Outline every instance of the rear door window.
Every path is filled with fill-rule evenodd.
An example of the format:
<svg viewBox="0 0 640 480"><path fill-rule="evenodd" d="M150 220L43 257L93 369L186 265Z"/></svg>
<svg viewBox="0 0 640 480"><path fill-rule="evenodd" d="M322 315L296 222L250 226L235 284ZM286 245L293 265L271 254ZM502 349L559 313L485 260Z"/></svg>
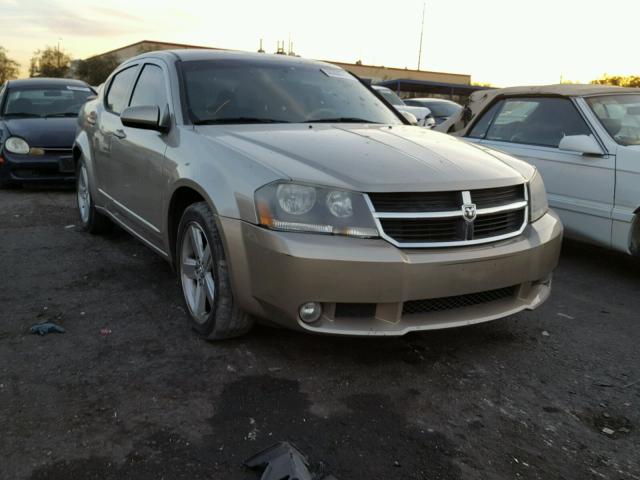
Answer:
<svg viewBox="0 0 640 480"><path fill-rule="evenodd" d="M535 98L514 98L505 100L504 104L489 126L484 138L488 140L552 147L557 148L561 139L565 136L574 135L590 135L591 131L571 101L565 98L545 97Z"/></svg>
<svg viewBox="0 0 640 480"><path fill-rule="evenodd" d="M129 94L135 78L137 70L137 66L132 66L116 74L111 82L106 98L106 105L107 109L116 114L119 115L126 106L129 99Z"/></svg>

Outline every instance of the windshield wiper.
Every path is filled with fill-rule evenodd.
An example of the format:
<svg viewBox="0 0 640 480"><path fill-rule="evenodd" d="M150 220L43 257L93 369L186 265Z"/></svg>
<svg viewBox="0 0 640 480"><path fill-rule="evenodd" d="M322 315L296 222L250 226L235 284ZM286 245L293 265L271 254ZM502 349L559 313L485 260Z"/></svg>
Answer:
<svg viewBox="0 0 640 480"><path fill-rule="evenodd" d="M34 118L41 118L41 116L36 114L23 112L15 112L11 113L4 113L3 116L6 117L15 117Z"/></svg>
<svg viewBox="0 0 640 480"><path fill-rule="evenodd" d="M78 115L77 113L69 112L63 112L65 113L60 113L50 114L44 115L44 118L63 117L77 117Z"/></svg>
<svg viewBox="0 0 640 480"><path fill-rule="evenodd" d="M324 118L318 119L308 120L302 123L368 123L377 124L381 123L357 117L338 117L334 118Z"/></svg>
<svg viewBox="0 0 640 480"><path fill-rule="evenodd" d="M267 118L251 117L232 117L228 118L224 118L206 119L193 121L195 125L204 125L227 124L252 124L275 123L291 123L289 121Z"/></svg>

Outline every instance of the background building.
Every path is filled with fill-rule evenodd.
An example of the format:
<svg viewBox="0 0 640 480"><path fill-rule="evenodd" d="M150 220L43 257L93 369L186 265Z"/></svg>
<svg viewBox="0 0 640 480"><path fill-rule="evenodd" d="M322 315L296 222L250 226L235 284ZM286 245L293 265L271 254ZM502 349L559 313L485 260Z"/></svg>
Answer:
<svg viewBox="0 0 640 480"><path fill-rule="evenodd" d="M347 63L325 60L376 84L387 86L403 97L410 97L425 96L447 98L463 103L471 92L484 87L471 86L471 75L387 67L383 66L366 65L359 62L355 63ZM196 49L227 50L219 48L146 40L106 52L90 58L113 56L120 62L132 57L149 51L187 48ZM284 47L278 46L278 53L285 54Z"/></svg>

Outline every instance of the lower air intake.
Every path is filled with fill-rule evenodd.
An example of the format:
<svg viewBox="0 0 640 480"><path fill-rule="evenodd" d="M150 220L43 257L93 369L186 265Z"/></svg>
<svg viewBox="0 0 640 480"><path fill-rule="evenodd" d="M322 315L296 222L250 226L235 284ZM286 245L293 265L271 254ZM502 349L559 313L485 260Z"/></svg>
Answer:
<svg viewBox="0 0 640 480"><path fill-rule="evenodd" d="M410 315L458 309L483 304L494 302L511 298L516 295L517 286L513 286L504 288L470 294L430 299L408 301L403 304L403 315Z"/></svg>

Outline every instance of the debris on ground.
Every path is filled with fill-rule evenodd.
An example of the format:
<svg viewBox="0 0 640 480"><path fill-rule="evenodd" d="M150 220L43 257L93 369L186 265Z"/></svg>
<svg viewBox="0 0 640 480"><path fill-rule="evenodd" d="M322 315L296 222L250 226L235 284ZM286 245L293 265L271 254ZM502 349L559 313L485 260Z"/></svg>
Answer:
<svg viewBox="0 0 640 480"><path fill-rule="evenodd" d="M100 335L103 336L107 336L111 334L112 332L113 331L109 328L103 328L101 329L100 330Z"/></svg>
<svg viewBox="0 0 640 480"><path fill-rule="evenodd" d="M574 317L564 313L558 312L557 315L564 318L571 320L572 320L576 319Z"/></svg>
<svg viewBox="0 0 640 480"><path fill-rule="evenodd" d="M252 470L263 470L261 480L280 480L284 479L295 480L337 480L332 475L326 476L321 472L317 475L313 475L310 470L307 458L295 447L287 442L279 442L257 454L245 461L245 465Z"/></svg>
<svg viewBox="0 0 640 480"><path fill-rule="evenodd" d="M66 333L65 329L61 326L53 322L46 322L35 324L30 327L30 333L35 334L41 335L45 335L51 333Z"/></svg>
<svg viewBox="0 0 640 480"><path fill-rule="evenodd" d="M545 336L550 336L549 332L545 330L543 332L542 330L542 335Z"/></svg>
<svg viewBox="0 0 640 480"><path fill-rule="evenodd" d="M603 427L605 428L602 428L602 432L607 435L613 435L615 432L616 431L612 429L607 427Z"/></svg>

